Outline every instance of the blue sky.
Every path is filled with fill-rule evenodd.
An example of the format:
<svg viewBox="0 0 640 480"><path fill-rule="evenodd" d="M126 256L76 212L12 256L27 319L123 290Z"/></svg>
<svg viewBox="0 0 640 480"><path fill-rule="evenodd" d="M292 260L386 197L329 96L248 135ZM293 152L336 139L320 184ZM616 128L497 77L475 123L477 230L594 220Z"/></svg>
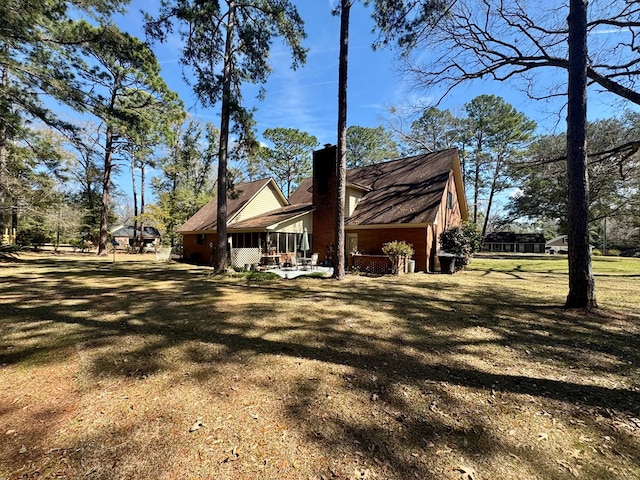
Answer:
<svg viewBox="0 0 640 480"><path fill-rule="evenodd" d="M257 87L248 84L244 90L244 100L247 105L256 107L257 130L260 135L266 128L281 127L297 128L316 136L321 143L335 143L337 119L337 79L339 36L339 18L331 14L335 1L327 0L297 0L298 9L305 22L305 27L308 37L303 43L309 50L306 64L294 71L290 69L290 54L286 47L278 43L273 44L270 61L273 71L266 85L267 97L261 101L256 99ZM394 70L393 53L388 50L373 52L371 46L375 37L372 32L373 24L370 10L359 2L352 8L349 67L349 101L348 112L349 124L374 127L384 123L388 106L397 104L407 97L400 75ZM162 68L162 75L169 87L179 93L192 116L219 124L219 111L215 109L204 109L197 102L190 88L181 77L180 46L178 41L153 45ZM118 20L120 27L144 38L141 28L142 20L138 13L141 7L148 8L144 1L133 1L128 16Z"/></svg>
<svg viewBox="0 0 640 480"><path fill-rule="evenodd" d="M338 0L294 0L304 21L308 37L303 44L309 49L307 63L296 71L290 69L290 55L286 47L278 43L273 45L270 62L274 70L266 85L266 99L256 100L257 86L247 85L243 93L246 106L255 107L256 127L259 137L266 128L283 127L296 128L316 136L321 144L337 142L337 89L339 38L339 18L330 14ZM389 108L393 106L402 112L432 103L435 93L415 90L400 72L395 51L388 49L373 51L372 44L375 39L371 9L364 6L362 2L356 2L352 8L350 29L348 95L348 125L357 125L369 127L386 126L390 117ZM539 124L539 134L565 130L563 105L532 101L523 93L510 84L485 81L480 81L454 89L439 106L459 115L464 104L480 94L487 93L499 95ZM181 45L178 38L165 44L154 44L153 48L162 67L162 75L169 87L178 92L193 117L219 125L219 109L200 107L189 85L182 80L182 67L179 62ZM141 9L148 9L151 2L143 0L133 0L127 15L116 20L122 29L143 38ZM620 105L609 96L591 95L588 118L593 119L613 116L620 113ZM128 175L123 172L121 186L125 192L129 191ZM556 70L543 73L549 77L567 74Z"/></svg>
<svg viewBox="0 0 640 480"><path fill-rule="evenodd" d="M314 135L323 143L336 143L337 105L337 81L339 34L339 18L330 14L338 0L294 0L304 21L308 37L304 43L309 50L307 63L296 71L291 70L289 51L279 43L274 44L271 54L272 73L266 85L267 96L262 102L256 99L257 87L248 84L244 90L245 105L256 107L257 130L260 135L266 128L281 127L297 128ZM348 124L372 127L386 124L390 117L389 108L396 107L403 111L417 106L430 104L434 98L427 92L415 90L399 71L397 53L390 49L373 50L371 46L375 39L371 9L364 6L362 2L355 2L351 12L349 67ZM564 131L562 105L533 101L511 84L486 81L478 81L456 88L439 106L458 114L465 103L480 94L489 93L502 96L517 109L538 122L542 134L557 128ZM182 67L179 62L181 46L177 38L165 44L156 43L153 47L162 67L162 76L171 88L179 93L191 115L219 125L218 108L205 109L198 104L189 86L182 79ZM122 28L144 39L140 9L148 9L151 2L143 0L133 0L127 15L116 20ZM612 98L590 98L590 119L619 114L619 105L613 105ZM547 71L548 76L567 75L560 71Z"/></svg>

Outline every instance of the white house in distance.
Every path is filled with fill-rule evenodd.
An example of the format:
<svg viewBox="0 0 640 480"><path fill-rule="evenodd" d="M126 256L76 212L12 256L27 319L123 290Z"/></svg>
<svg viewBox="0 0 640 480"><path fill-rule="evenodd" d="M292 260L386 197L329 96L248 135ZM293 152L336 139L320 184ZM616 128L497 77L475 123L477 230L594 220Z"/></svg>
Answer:
<svg viewBox="0 0 640 480"><path fill-rule="evenodd" d="M568 235L561 235L546 242L545 248L546 252L552 254L559 253L568 254Z"/></svg>
<svg viewBox="0 0 640 480"><path fill-rule="evenodd" d="M561 235L546 242L545 249L547 253L554 254L558 253L563 254L568 254L568 247L569 243L568 239L568 235ZM593 245L589 245L590 251L594 249Z"/></svg>

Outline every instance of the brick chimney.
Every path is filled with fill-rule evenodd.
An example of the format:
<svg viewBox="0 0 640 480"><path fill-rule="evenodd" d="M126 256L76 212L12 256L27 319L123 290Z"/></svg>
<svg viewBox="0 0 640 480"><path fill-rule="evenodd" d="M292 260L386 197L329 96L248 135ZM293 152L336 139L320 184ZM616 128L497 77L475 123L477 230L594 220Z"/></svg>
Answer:
<svg viewBox="0 0 640 480"><path fill-rule="evenodd" d="M327 260L333 262L332 250L335 239L335 218L337 191L337 146L328 144L324 148L313 153L313 204L315 208L313 215L313 251L318 252L320 261Z"/></svg>

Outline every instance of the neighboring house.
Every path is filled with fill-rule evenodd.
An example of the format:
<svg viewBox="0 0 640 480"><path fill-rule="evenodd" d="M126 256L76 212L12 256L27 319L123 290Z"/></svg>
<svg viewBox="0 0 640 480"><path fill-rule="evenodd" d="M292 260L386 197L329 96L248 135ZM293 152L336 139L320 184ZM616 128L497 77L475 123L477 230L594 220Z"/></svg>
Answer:
<svg viewBox="0 0 640 480"><path fill-rule="evenodd" d="M352 169L347 172L345 211L345 235L346 253L356 251L371 255L382 255L382 244L395 240L404 240L412 245L415 251L416 270L431 271L440 269L436 254L439 248L439 234L447 228L459 225L468 216L457 149L450 149ZM330 264L333 260L337 162L336 146L329 146L313 154L313 177L303 181L287 201L271 178L239 185L235 189L236 196L228 199L228 229L234 266L245 264L272 252L279 254L293 253L300 254L301 234L307 229L311 248L308 254L319 253L319 262ZM202 263L211 263L215 242L217 201L215 197L177 230L184 235L183 249L185 258ZM252 249L238 253L239 248Z"/></svg>
<svg viewBox="0 0 640 480"><path fill-rule="evenodd" d="M112 229L111 232L112 239L117 242L119 247L125 247L133 246L136 241L140 238L140 229L134 229L134 226L128 225L121 225ZM143 233L144 231L143 239L145 246L159 245L161 241L161 236L159 231L155 227L147 226L143 226Z"/></svg>
<svg viewBox="0 0 640 480"><path fill-rule="evenodd" d="M551 254L561 253L562 254L568 254L568 246L569 244L568 239L568 235L561 235L547 242L546 243L546 251ZM589 245L590 251L592 251L594 247L591 245Z"/></svg>
<svg viewBox="0 0 640 480"><path fill-rule="evenodd" d="M559 253L568 254L568 235L561 235L557 237L546 242L545 248L547 252L551 254Z"/></svg>
<svg viewBox="0 0 640 480"><path fill-rule="evenodd" d="M530 233L498 232L493 232L485 237L483 244L483 251L490 252L536 253L545 253L545 242L544 234Z"/></svg>

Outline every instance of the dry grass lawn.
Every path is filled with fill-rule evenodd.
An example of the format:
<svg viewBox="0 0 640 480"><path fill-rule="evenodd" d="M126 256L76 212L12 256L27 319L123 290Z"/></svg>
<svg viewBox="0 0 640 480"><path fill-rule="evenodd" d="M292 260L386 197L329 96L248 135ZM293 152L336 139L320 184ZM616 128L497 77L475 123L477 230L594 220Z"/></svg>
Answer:
<svg viewBox="0 0 640 480"><path fill-rule="evenodd" d="M567 290L566 258L530 259L475 259L469 270L453 275L412 275L372 278L351 275L344 281L306 278L258 282L240 278L209 276L208 269L181 264L159 264L144 256L102 257L23 254L18 260L0 263L0 478L13 479L412 479L639 479L640 471L640 260L595 259L600 309L592 314L561 309Z"/></svg>

